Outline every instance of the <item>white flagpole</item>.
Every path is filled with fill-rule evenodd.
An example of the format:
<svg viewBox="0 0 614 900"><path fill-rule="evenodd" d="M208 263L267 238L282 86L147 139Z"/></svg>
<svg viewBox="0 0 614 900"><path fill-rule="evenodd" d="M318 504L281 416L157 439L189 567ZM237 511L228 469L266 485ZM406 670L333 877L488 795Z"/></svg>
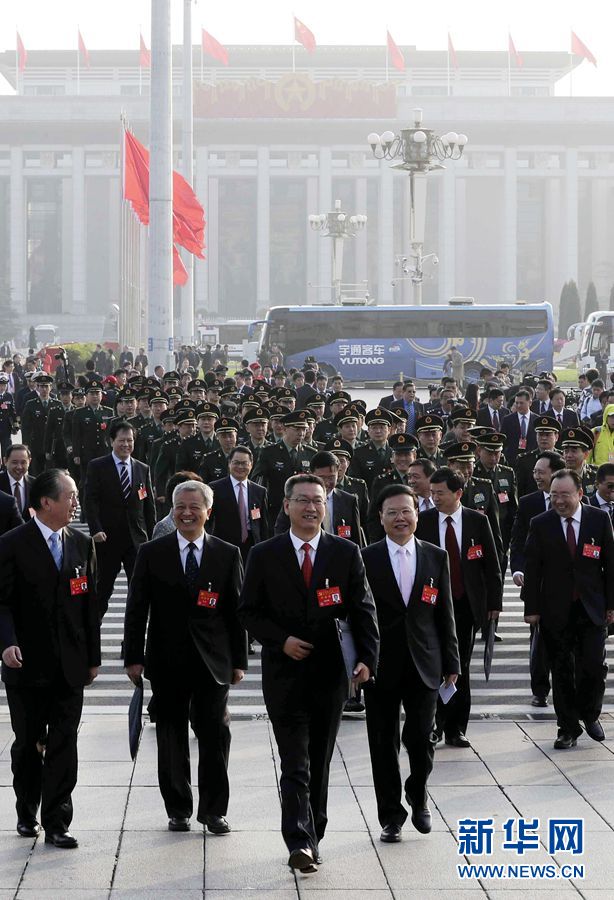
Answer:
<svg viewBox="0 0 614 900"><path fill-rule="evenodd" d="M450 75L450 37L448 32L447 41L447 94L449 97L451 92Z"/></svg>
<svg viewBox="0 0 614 900"><path fill-rule="evenodd" d="M81 94L80 93L80 53L79 40L80 30L78 26L77 56L77 95Z"/></svg>
<svg viewBox="0 0 614 900"><path fill-rule="evenodd" d="M293 12L292 15L293 26L292 45L292 71L294 74L296 70L295 61L295 54L296 32L296 18Z"/></svg>
<svg viewBox="0 0 614 900"><path fill-rule="evenodd" d="M204 62L203 55L204 57L203 44L203 29L201 24L201 34L200 57L200 71L201 85L204 81Z"/></svg>
<svg viewBox="0 0 614 900"><path fill-rule="evenodd" d="M16 46L15 69L15 82L16 94L19 95L19 58L18 37L17 39L18 32L16 27L16 41L15 48Z"/></svg>
<svg viewBox="0 0 614 900"><path fill-rule="evenodd" d="M509 28L508 31L508 97L511 97L511 48L510 44L511 38Z"/></svg>
<svg viewBox="0 0 614 900"><path fill-rule="evenodd" d="M386 81L388 84L389 78L389 59L388 36L389 33L387 28L386 41L386 48L385 65Z"/></svg>

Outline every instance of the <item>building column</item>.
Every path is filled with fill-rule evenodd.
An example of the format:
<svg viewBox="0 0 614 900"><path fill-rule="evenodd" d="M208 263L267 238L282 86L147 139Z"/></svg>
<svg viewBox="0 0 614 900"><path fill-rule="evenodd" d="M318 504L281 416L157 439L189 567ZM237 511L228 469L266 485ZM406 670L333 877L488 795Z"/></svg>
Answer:
<svg viewBox="0 0 614 900"><path fill-rule="evenodd" d="M449 166L442 172L440 185L439 204L439 245L440 249L439 286L439 303L447 305L451 297L456 294L455 286L456 282L455 275L455 206L456 183L454 167Z"/></svg>
<svg viewBox="0 0 614 900"><path fill-rule="evenodd" d="M610 288L614 269L614 264L611 259L611 240L608 212L608 200L611 183L607 179L595 178L591 180L591 247L592 251L591 268L592 279L596 286L598 297L607 308Z"/></svg>
<svg viewBox="0 0 614 900"><path fill-rule="evenodd" d="M205 229L205 260L194 259L194 281L195 311L208 308L209 286L209 273L211 246L210 225L210 217L208 191L208 147L197 147L196 153L195 192L205 211L206 224ZM201 317L197 316L197 321Z"/></svg>
<svg viewBox="0 0 614 900"><path fill-rule="evenodd" d="M270 305L270 178L269 147L259 147L257 162L257 249L256 262L257 274L256 305L257 309L266 308Z"/></svg>
<svg viewBox="0 0 614 900"><path fill-rule="evenodd" d="M82 315L87 313L86 256L86 244L85 187L85 153L83 147L73 146L72 151L72 299L71 312L75 315ZM96 311L106 317L109 309Z"/></svg>
<svg viewBox="0 0 614 900"><path fill-rule="evenodd" d="M502 266L503 276L503 288L501 301L505 303L511 303L516 301L517 297L517 209L518 205L517 196L517 149L506 148L504 152L504 178L503 243L502 250L503 262Z"/></svg>
<svg viewBox="0 0 614 900"><path fill-rule="evenodd" d="M367 234L368 222L366 227L358 231L356 237L352 239L355 243L355 255L356 263L355 268L356 280L359 285L367 280L368 276L367 243ZM366 214L367 206L367 179L364 177L359 177L355 179L355 193L354 208L355 214ZM362 288L358 287L356 291L362 293ZM364 288L369 289L366 283Z"/></svg>
<svg viewBox="0 0 614 900"><path fill-rule="evenodd" d="M208 274L208 312L217 314L219 310L219 186L219 178L211 178L209 182L209 206L208 210L209 218L208 228L209 232L209 253Z"/></svg>
<svg viewBox="0 0 614 900"><path fill-rule="evenodd" d="M574 279L577 283L578 277L578 153L577 148L567 148L566 153L565 194L565 225L564 246L566 269L566 279Z"/></svg>
<svg viewBox="0 0 614 900"><path fill-rule="evenodd" d="M333 201L332 196L332 153L329 147L323 147L320 151L319 160L318 213L328 213L332 208ZM331 301L333 298L332 291L327 288L331 285L332 271L331 248L331 239L320 236L320 240L318 256L318 272L319 296Z"/></svg>
<svg viewBox="0 0 614 900"><path fill-rule="evenodd" d="M20 147L12 147L10 153L10 275L11 305L17 315L25 315L27 311L26 265L26 243L25 180L23 174L23 154Z"/></svg>
<svg viewBox="0 0 614 900"><path fill-rule="evenodd" d="M318 261L320 233L314 230L308 225L306 229L306 279L305 292L306 302L310 304L317 302L320 297L320 289L316 286L319 284L318 277ZM309 176L306 180L306 195L307 215L314 215L320 212L318 205L318 178Z"/></svg>
<svg viewBox="0 0 614 900"><path fill-rule="evenodd" d="M558 303L563 284L567 279L567 264L562 251L564 244L561 225L562 219L561 200L562 180L555 177L547 177L544 183L544 207L545 211L543 256L545 297L556 307Z"/></svg>
<svg viewBox="0 0 614 900"><path fill-rule="evenodd" d="M394 253L393 230L394 226L393 187L393 172L388 161L382 160L380 164L379 219L378 250L379 293L377 300L381 304L394 304L394 298L392 282L394 275Z"/></svg>
<svg viewBox="0 0 614 900"><path fill-rule="evenodd" d="M469 293L467 275L467 257L468 229L466 204L467 186L467 178L457 177L455 181L455 215L454 213L456 238L455 245L455 294L466 297Z"/></svg>

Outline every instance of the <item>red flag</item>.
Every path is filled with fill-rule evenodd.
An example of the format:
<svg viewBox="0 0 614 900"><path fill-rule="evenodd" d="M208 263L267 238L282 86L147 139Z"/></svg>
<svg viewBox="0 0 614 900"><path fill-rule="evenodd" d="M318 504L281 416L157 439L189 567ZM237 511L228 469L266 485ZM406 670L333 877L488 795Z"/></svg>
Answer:
<svg viewBox="0 0 614 900"><path fill-rule="evenodd" d="M204 29L202 29L202 51L223 64L227 67L229 63L228 50L221 44L209 33Z"/></svg>
<svg viewBox="0 0 614 900"><path fill-rule="evenodd" d="M149 153L127 129L125 133L124 156L124 199L130 202L134 211L142 224L149 224Z"/></svg>
<svg viewBox="0 0 614 900"><path fill-rule="evenodd" d="M17 31L16 36L17 57L18 65L18 71L22 72L25 70L27 62L27 51L19 34Z"/></svg>
<svg viewBox="0 0 614 900"><path fill-rule="evenodd" d="M84 42L83 38L81 34L80 29L78 29L78 49L80 54L81 54L84 65L88 68L90 67L90 57L89 52Z"/></svg>
<svg viewBox="0 0 614 900"><path fill-rule="evenodd" d="M310 53L314 52L316 48L316 41L313 32L302 22L298 18L294 17L295 41L303 45L306 50Z"/></svg>
<svg viewBox="0 0 614 900"><path fill-rule="evenodd" d="M405 72L405 62L403 54L392 37L389 31L387 31L387 48L390 61L395 68L401 72Z"/></svg>
<svg viewBox="0 0 614 900"><path fill-rule="evenodd" d="M596 67L597 67L597 63L596 59L592 53L588 48L572 30L571 35L571 53L586 59Z"/></svg>
<svg viewBox="0 0 614 900"><path fill-rule="evenodd" d="M173 244L173 285L184 286L188 280L188 273L175 244Z"/></svg>
<svg viewBox="0 0 614 900"><path fill-rule="evenodd" d="M459 68L457 56L451 37L450 33L448 33L448 52L449 60L451 64L455 69Z"/></svg>
<svg viewBox="0 0 614 900"><path fill-rule="evenodd" d="M516 48L513 40L511 34L508 34L508 51L510 56L514 58L516 66L520 69L523 65L523 60L522 55L518 52Z"/></svg>
<svg viewBox="0 0 614 900"><path fill-rule="evenodd" d="M142 34L140 34L140 45L139 66L142 68L151 68L151 55L150 51L147 47Z"/></svg>

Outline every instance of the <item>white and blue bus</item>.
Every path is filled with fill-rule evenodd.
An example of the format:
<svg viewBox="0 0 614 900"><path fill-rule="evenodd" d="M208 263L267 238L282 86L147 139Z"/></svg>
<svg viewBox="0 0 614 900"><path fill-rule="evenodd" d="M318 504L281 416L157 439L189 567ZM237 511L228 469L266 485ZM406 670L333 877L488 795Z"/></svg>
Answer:
<svg viewBox="0 0 614 900"><path fill-rule="evenodd" d="M313 355L329 375L339 372L349 381L391 381L402 375L420 380L438 380L442 375L446 356L456 344L465 359L465 379L477 381L481 367L487 366L495 369L505 360L516 373L551 371L553 363L553 310L549 303L478 305L469 301L453 303L447 306L291 306L270 308L264 321L259 349L266 356L276 344L284 355L285 368L302 366L306 356Z"/></svg>

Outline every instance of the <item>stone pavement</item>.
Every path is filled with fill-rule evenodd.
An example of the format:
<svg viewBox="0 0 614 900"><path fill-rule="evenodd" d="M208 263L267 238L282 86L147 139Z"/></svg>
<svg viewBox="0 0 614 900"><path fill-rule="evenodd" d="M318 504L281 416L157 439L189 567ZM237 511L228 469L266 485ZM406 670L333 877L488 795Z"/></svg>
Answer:
<svg viewBox="0 0 614 900"><path fill-rule="evenodd" d="M295 877L285 865L287 854L280 835L276 759L270 725L263 719L234 721L231 757L231 805L228 816L234 832L226 837L204 836L198 825L190 834L169 834L156 780L154 726L146 725L135 765L129 759L125 715L84 715L80 736L80 769L72 830L81 842L78 851L63 851L16 836L10 765L11 730L6 715L0 721L0 899L72 900L144 900L150 898L197 900L289 900L298 896L307 900L385 900L474 900L483 897L519 900L579 895L589 900L614 898L614 721L606 714L603 723L612 740L600 746L583 736L571 752L553 751L554 722L475 721L469 724L473 750L458 750L440 745L430 785L433 833L421 836L407 822L400 845L384 845L379 839L364 720L343 721L332 767L329 809L329 829L321 848L324 861L317 874ZM484 877L461 881L456 866L468 862L506 864L553 864L554 880L500 880ZM458 819L494 819L494 855L466 857L458 854ZM547 821L551 817L584 818L584 854L549 853ZM501 848L504 820L539 817L540 846L521 855ZM560 865L585 865L585 878L563 879Z"/></svg>

